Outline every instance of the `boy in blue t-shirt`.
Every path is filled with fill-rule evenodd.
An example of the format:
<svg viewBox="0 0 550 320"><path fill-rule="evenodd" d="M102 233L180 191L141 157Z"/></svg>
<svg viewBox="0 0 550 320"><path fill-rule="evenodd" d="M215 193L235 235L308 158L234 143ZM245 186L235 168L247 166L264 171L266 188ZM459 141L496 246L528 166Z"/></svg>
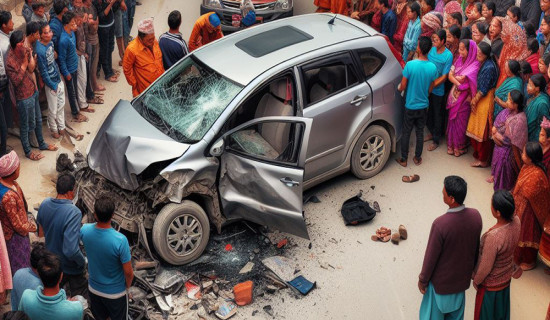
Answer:
<svg viewBox="0 0 550 320"><path fill-rule="evenodd" d="M427 55L431 48L432 44L430 38L422 36L419 39L416 51L418 59L407 62L403 71L403 78L397 90L406 91L406 99L401 141L401 158L395 159L401 166L406 167L407 163L410 136L414 126L416 135L416 142L415 155L413 160L416 165L420 165L423 162L421 157L423 148L424 133L423 133L427 118L427 112L429 104L429 93L432 91L434 83L438 76L437 68L432 62L428 61Z"/></svg>
<svg viewBox="0 0 550 320"><path fill-rule="evenodd" d="M98 222L91 224L86 224L81 228L80 237L84 245L88 258L89 285L90 307L92 313L96 319L126 320L128 316L128 299L127 290L131 285L134 277L131 262L130 248L126 237L111 227L111 220L116 207L113 200L107 196L99 196L94 205L94 216Z"/></svg>

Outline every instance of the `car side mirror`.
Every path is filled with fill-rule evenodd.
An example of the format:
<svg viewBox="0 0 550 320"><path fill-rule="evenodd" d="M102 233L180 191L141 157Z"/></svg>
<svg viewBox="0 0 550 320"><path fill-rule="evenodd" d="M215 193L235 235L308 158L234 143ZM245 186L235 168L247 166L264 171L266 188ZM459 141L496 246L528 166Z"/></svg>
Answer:
<svg viewBox="0 0 550 320"><path fill-rule="evenodd" d="M223 137L222 137L215 142L210 149L210 154L213 156L220 156L223 154L224 148L224 141Z"/></svg>

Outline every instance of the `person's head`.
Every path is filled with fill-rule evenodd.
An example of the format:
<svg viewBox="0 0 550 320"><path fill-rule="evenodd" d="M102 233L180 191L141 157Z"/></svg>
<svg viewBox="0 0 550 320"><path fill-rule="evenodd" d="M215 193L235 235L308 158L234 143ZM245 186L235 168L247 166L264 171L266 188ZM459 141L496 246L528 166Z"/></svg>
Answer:
<svg viewBox="0 0 550 320"><path fill-rule="evenodd" d="M536 165L545 171L543 164L542 166L543 155L543 151L541 146L539 142L531 141L525 145L522 155L522 159L525 165Z"/></svg>
<svg viewBox="0 0 550 320"><path fill-rule="evenodd" d="M68 11L63 15L62 19L62 23L65 29L65 30L73 32L77 30L76 15L73 11Z"/></svg>
<svg viewBox="0 0 550 320"><path fill-rule="evenodd" d="M61 281L62 277L61 263L59 258L54 254L50 252L46 252L43 256L38 263L38 273L41 280L45 288L56 288Z"/></svg>
<svg viewBox="0 0 550 320"><path fill-rule="evenodd" d="M512 77L516 76L519 77L521 76L520 72L521 70L519 62L516 60L508 60L505 65L505 73L507 77Z"/></svg>
<svg viewBox="0 0 550 320"><path fill-rule="evenodd" d="M540 28L541 32L546 36L548 36L550 33L550 15L545 15L541 21Z"/></svg>
<svg viewBox="0 0 550 320"><path fill-rule="evenodd" d="M468 55L469 51L470 42L466 39L460 41L458 51L461 58L466 59Z"/></svg>
<svg viewBox="0 0 550 320"><path fill-rule="evenodd" d="M460 28L462 25L463 18L461 13L457 12L450 13L452 14L447 15L447 24L448 26L453 25L458 25Z"/></svg>
<svg viewBox="0 0 550 320"><path fill-rule="evenodd" d="M32 5L32 9L35 15L40 16L38 17L43 17L45 12L45 4L40 2L41 3L33 3Z"/></svg>
<svg viewBox="0 0 550 320"><path fill-rule="evenodd" d="M4 180L15 180L19 177L20 163L19 158L16 153L17 152L13 151L13 150L1 157L0 158L0 177ZM20 31L21 35L23 33Z"/></svg>
<svg viewBox="0 0 550 320"><path fill-rule="evenodd" d="M39 30L40 26L40 22L32 21L26 24L26 36L32 44L40 38Z"/></svg>
<svg viewBox="0 0 550 320"><path fill-rule="evenodd" d="M506 103L506 108L507 108L513 111L522 112L524 108L524 98L522 93L518 90L513 90L508 93L508 97Z"/></svg>
<svg viewBox="0 0 550 320"><path fill-rule="evenodd" d="M47 251L43 242L34 242L32 246L32 248L30 256L30 260L31 268L37 270L39 261L44 255Z"/></svg>
<svg viewBox="0 0 550 320"><path fill-rule="evenodd" d="M480 2L476 2L473 6L472 10L470 11L468 16L467 17L474 21L481 18L482 16L482 3Z"/></svg>
<svg viewBox="0 0 550 320"><path fill-rule="evenodd" d="M11 13L7 11L1 10L0 13L0 28L4 33L8 34L14 30L14 24L13 22Z"/></svg>
<svg viewBox="0 0 550 320"><path fill-rule="evenodd" d="M25 0L25 3L29 5L30 7L32 5L33 1L34 0Z"/></svg>
<svg viewBox="0 0 550 320"><path fill-rule="evenodd" d="M542 12L546 12L546 11L550 10L550 0L540 0L540 7Z"/></svg>
<svg viewBox="0 0 550 320"><path fill-rule="evenodd" d="M429 37L424 36L420 36L418 41L417 50L418 54L423 56L427 56L432 46L432 42Z"/></svg>
<svg viewBox="0 0 550 320"><path fill-rule="evenodd" d="M484 19L490 20L492 19L496 10L496 6L494 2L490 1L486 2L484 2L482 6L482 16L486 18Z"/></svg>
<svg viewBox="0 0 550 320"><path fill-rule="evenodd" d="M21 30L17 30L13 32L12 32L10 36L10 47L15 50L20 49L18 50L24 49L25 34Z"/></svg>
<svg viewBox="0 0 550 320"><path fill-rule="evenodd" d="M530 21L525 21L527 22L523 22L524 30L528 39L535 38L536 36L536 28L534 24Z"/></svg>
<svg viewBox="0 0 550 320"><path fill-rule="evenodd" d="M73 5L75 8L79 8L83 7L83 1L81 0L73 0Z"/></svg>
<svg viewBox="0 0 550 320"><path fill-rule="evenodd" d="M207 28L210 33L211 33L218 29L219 28L221 28L221 22L219 16L215 13L209 16L209 23L207 24Z"/></svg>
<svg viewBox="0 0 550 320"><path fill-rule="evenodd" d="M451 26L450 26L448 31L447 34L447 38L446 42L448 43L452 43L453 44L458 42L460 38L461 34L461 30L458 26L454 25L453 25Z"/></svg>
<svg viewBox="0 0 550 320"><path fill-rule="evenodd" d="M64 0L54 0L53 8L55 13L57 16L64 15L68 10L67 2Z"/></svg>
<svg viewBox="0 0 550 320"><path fill-rule="evenodd" d="M416 2L409 2L407 6L407 16L409 20L416 20L419 16L420 18L421 12L420 5Z"/></svg>
<svg viewBox="0 0 550 320"><path fill-rule="evenodd" d="M492 19L489 29L489 35L491 40L495 40L495 39L499 38L500 34L502 30L502 24L500 20L498 19Z"/></svg>
<svg viewBox="0 0 550 320"><path fill-rule="evenodd" d="M486 35L488 31L488 25L483 22L479 22L472 25L471 29L472 35L472 40L473 40L478 44L482 42Z"/></svg>
<svg viewBox="0 0 550 320"><path fill-rule="evenodd" d="M431 37L432 41L432 45L438 49L439 49L445 46L446 41L447 37L447 33L446 33L445 29L438 29Z"/></svg>
<svg viewBox="0 0 550 320"><path fill-rule="evenodd" d="M424 14L429 12L435 9L435 0L423 0L421 1L422 13Z"/></svg>
<svg viewBox="0 0 550 320"><path fill-rule="evenodd" d="M536 38L531 38L527 40L527 47L531 55L532 54L536 54L539 50L539 43Z"/></svg>
<svg viewBox="0 0 550 320"><path fill-rule="evenodd" d="M540 93L545 91L547 83L545 78L542 74L538 73L531 76L527 84L527 93L532 96L536 96Z"/></svg>
<svg viewBox="0 0 550 320"><path fill-rule="evenodd" d="M69 174L61 174L58 178L56 184L56 190L58 195L63 195L71 199L74 197L74 193L75 189L76 181L73 175Z"/></svg>
<svg viewBox="0 0 550 320"><path fill-rule="evenodd" d="M458 206L463 205L465 199L467 194L467 185L466 181L462 178L458 176L447 176L444 180L443 198L445 203L450 206Z"/></svg>
<svg viewBox="0 0 550 320"><path fill-rule="evenodd" d="M544 115L543 118L541 125L541 129L539 135L539 142L543 147L547 147L550 146L550 120L548 120Z"/></svg>
<svg viewBox="0 0 550 320"><path fill-rule="evenodd" d="M138 37L141 42L145 47L149 48L153 48L153 46L155 42L155 34L154 30L153 19L151 18L147 18L149 19L144 19L139 22L138 27Z"/></svg>
<svg viewBox="0 0 550 320"><path fill-rule="evenodd" d="M94 204L94 213L97 221L103 223L107 223L111 220L115 210L115 204L111 197L107 195L100 195Z"/></svg>
<svg viewBox="0 0 550 320"><path fill-rule="evenodd" d="M538 66L540 73L545 74L547 73L548 67L547 61L549 61L550 63L550 54L546 53L539 59L538 64Z"/></svg>
<svg viewBox="0 0 550 320"><path fill-rule="evenodd" d="M471 30L469 27L466 26L461 28L461 33L460 40L462 40L466 39L470 40L472 39Z"/></svg>
<svg viewBox="0 0 550 320"><path fill-rule="evenodd" d="M519 7L515 6L512 6L508 9L507 14L507 15L510 19L512 21L515 23L516 23L521 20L521 11Z"/></svg>
<svg viewBox="0 0 550 320"><path fill-rule="evenodd" d="M488 59L491 55L491 51L492 51L491 47L488 43L484 42L480 42L478 45L477 57L476 57L479 62L482 63Z"/></svg>
<svg viewBox="0 0 550 320"><path fill-rule="evenodd" d="M491 204L491 209L493 216L497 219L501 218L506 221L510 223L513 219L515 210L515 203L514 199L512 195L509 191L505 190L498 190L493 193Z"/></svg>
<svg viewBox="0 0 550 320"><path fill-rule="evenodd" d="M171 12L168 17L168 25L171 31L172 30L179 30L182 20L180 11L176 10L175 10Z"/></svg>
<svg viewBox="0 0 550 320"><path fill-rule="evenodd" d="M46 43L50 42L53 36L53 33L50 28L49 24L44 23L42 24L41 24L39 28L40 40L45 43Z"/></svg>
<svg viewBox="0 0 550 320"><path fill-rule="evenodd" d="M524 82L528 82L529 79L533 72L532 68L529 62L522 60L520 63L520 70L521 78L522 78Z"/></svg>

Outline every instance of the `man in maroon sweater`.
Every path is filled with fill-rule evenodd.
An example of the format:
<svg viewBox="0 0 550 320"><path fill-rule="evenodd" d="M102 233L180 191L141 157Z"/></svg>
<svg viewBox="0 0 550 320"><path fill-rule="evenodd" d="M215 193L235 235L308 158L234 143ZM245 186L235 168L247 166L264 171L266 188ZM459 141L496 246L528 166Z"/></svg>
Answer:
<svg viewBox="0 0 550 320"><path fill-rule="evenodd" d="M476 209L466 208L463 203L467 193L467 183L459 176L449 176L444 179L443 200L449 207L446 213L434 220L430 233L418 285L420 292L424 295L420 310L420 320L429 319L464 319L465 290L469 288L472 274L478 255L482 221L480 214Z"/></svg>

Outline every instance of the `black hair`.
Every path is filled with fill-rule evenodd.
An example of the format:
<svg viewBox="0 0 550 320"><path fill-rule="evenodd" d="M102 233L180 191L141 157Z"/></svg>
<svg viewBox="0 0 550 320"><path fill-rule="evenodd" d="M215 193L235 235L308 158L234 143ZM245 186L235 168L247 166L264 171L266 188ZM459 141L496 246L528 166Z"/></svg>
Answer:
<svg viewBox="0 0 550 320"><path fill-rule="evenodd" d="M110 221L114 213L115 209L115 204L111 197L105 195L101 195L96 200L94 204L94 211L96 215L98 221L104 223Z"/></svg>
<svg viewBox="0 0 550 320"><path fill-rule="evenodd" d="M434 34L444 43L446 43L446 37L447 33L445 29L438 29Z"/></svg>
<svg viewBox="0 0 550 320"><path fill-rule="evenodd" d="M24 312L20 311L8 311L3 315L2 320L30 320L30 319Z"/></svg>
<svg viewBox="0 0 550 320"><path fill-rule="evenodd" d="M511 72L513 75L518 77L521 76L520 72L521 70L519 62L516 60L515 60L512 59L507 61L508 67Z"/></svg>
<svg viewBox="0 0 550 320"><path fill-rule="evenodd" d="M69 24L76 16L76 14L72 11L68 11L63 15L62 19L62 23L64 27L65 26Z"/></svg>
<svg viewBox="0 0 550 320"><path fill-rule="evenodd" d="M546 23L550 25L550 15L545 15L544 14L543 19Z"/></svg>
<svg viewBox="0 0 550 320"><path fill-rule="evenodd" d="M528 39L537 37L536 36L536 28L534 24L530 21L525 21L527 22L523 22L523 24L526 35Z"/></svg>
<svg viewBox="0 0 550 320"><path fill-rule="evenodd" d="M42 242L34 242L32 246L32 250L30 255L30 259L31 267L35 269L37 269L39 260L43 257L45 252L48 252L45 247L45 244Z"/></svg>
<svg viewBox="0 0 550 320"><path fill-rule="evenodd" d="M470 27L466 26L461 29L461 31L460 40L464 40L464 39L468 40L472 39L471 32L471 31Z"/></svg>
<svg viewBox="0 0 550 320"><path fill-rule="evenodd" d="M538 73L531 76L530 79L533 83L535 87L538 87L541 93L545 91L547 84L546 80L543 74Z"/></svg>
<svg viewBox="0 0 550 320"><path fill-rule="evenodd" d="M15 49L16 45L24 40L25 36L22 30L17 30L13 32L12 32L10 36L10 45L12 49Z"/></svg>
<svg viewBox="0 0 550 320"><path fill-rule="evenodd" d="M45 7L45 4L41 2L37 2L32 4L32 9L33 11L39 9L37 8Z"/></svg>
<svg viewBox="0 0 550 320"><path fill-rule="evenodd" d="M539 142L537 141L529 141L525 146L525 152L528 158L531 159L531 162L538 167L545 173L546 173L546 168L542 162L543 158L543 151L541 146Z"/></svg>
<svg viewBox="0 0 550 320"><path fill-rule="evenodd" d="M176 10L175 10L171 12L170 13L168 17L168 24L169 28L174 30L179 28L181 24L182 20L181 14L180 11Z"/></svg>
<svg viewBox="0 0 550 320"><path fill-rule="evenodd" d="M2 10L1 12L0 10L0 27L4 25L9 23L9 22L12 18L11 12Z"/></svg>
<svg viewBox="0 0 550 320"><path fill-rule="evenodd" d="M461 30L457 25L453 25L449 27L449 33L453 36L458 39L460 39L461 34Z"/></svg>
<svg viewBox="0 0 550 320"><path fill-rule="evenodd" d="M423 55L427 55L431 49L432 45L432 43L429 37L424 36L420 36L422 37L419 37L418 46L419 47L421 52Z"/></svg>
<svg viewBox="0 0 550 320"><path fill-rule="evenodd" d="M38 266L38 270L39 276L45 288L51 288L55 287L58 283L60 279L62 272L60 259L54 254L49 252L45 252L43 257L39 261Z"/></svg>
<svg viewBox="0 0 550 320"><path fill-rule="evenodd" d="M474 5L477 11L481 14L482 10L482 4L481 2L478 2L474 3Z"/></svg>
<svg viewBox="0 0 550 320"><path fill-rule="evenodd" d="M62 14L61 13L65 10L63 9L68 8L67 3L63 0L55 0L53 6L54 11L56 15Z"/></svg>
<svg viewBox="0 0 550 320"><path fill-rule="evenodd" d="M491 46L487 43L482 41L482 42L479 43L478 46L479 49L482 53L484 55L488 58L492 57L491 56L492 50Z"/></svg>
<svg viewBox="0 0 550 320"><path fill-rule="evenodd" d="M461 13L457 12L454 12L449 15L453 18L453 19L458 21L458 25L461 26L462 26L463 21L463 17Z"/></svg>
<svg viewBox="0 0 550 320"><path fill-rule="evenodd" d="M33 34L39 31L40 23L35 21L32 21L26 24L26 36L32 35Z"/></svg>
<svg viewBox="0 0 550 320"><path fill-rule="evenodd" d="M42 35L44 31L44 28L47 26L49 26L49 24L45 22L41 22L39 26L39 29L38 30L40 35Z"/></svg>
<svg viewBox="0 0 550 320"><path fill-rule="evenodd" d="M466 39L462 39L464 40L460 40L460 44L461 42L465 47L467 51L469 51L470 41Z"/></svg>
<svg viewBox="0 0 550 320"><path fill-rule="evenodd" d="M432 10L435 9L435 0L424 0L424 1ZM388 1L386 0L385 0L386 2Z"/></svg>
<svg viewBox="0 0 550 320"><path fill-rule="evenodd" d="M421 9L420 5L416 2L410 2L409 1L408 6L411 10L411 11L416 13L418 18L419 17L421 16Z"/></svg>
<svg viewBox="0 0 550 320"><path fill-rule="evenodd" d="M484 22L476 22L475 25L479 32L485 35L487 35L489 28L489 26Z"/></svg>
<svg viewBox="0 0 550 320"><path fill-rule="evenodd" d="M510 94L510 98L513 103L517 105L518 112L523 112L524 108L524 97L522 93L518 90L513 90L508 94Z"/></svg>
<svg viewBox="0 0 550 320"><path fill-rule="evenodd" d="M464 203L465 198L467 194L467 185L466 181L462 178L458 176L447 176L444 180L444 187L446 192L448 196L453 197L456 202L461 205Z"/></svg>
<svg viewBox="0 0 550 320"><path fill-rule="evenodd" d="M542 58L544 62L547 67L550 65L550 55L549 53L545 53Z"/></svg>
<svg viewBox="0 0 550 320"><path fill-rule="evenodd" d="M529 62L523 60L521 61L520 62L520 72L521 76L524 76L532 74L533 72L531 65Z"/></svg>
<svg viewBox="0 0 550 320"><path fill-rule="evenodd" d="M491 202L493 208L500 213L503 218L507 221L512 221L514 216L515 208L515 203L514 199L512 195L509 191L505 190L497 190L493 194Z"/></svg>
<svg viewBox="0 0 550 320"><path fill-rule="evenodd" d="M484 2L483 5L484 5L488 8L487 9L492 11L492 15L494 16L496 11L496 5L495 3L491 1L486 1L488 2Z"/></svg>
<svg viewBox="0 0 550 320"><path fill-rule="evenodd" d="M74 176L70 174L61 174L58 178L56 184L56 190L59 195L63 195L68 193L70 191L74 191L75 186L76 182Z"/></svg>
<svg viewBox="0 0 550 320"><path fill-rule="evenodd" d="M538 52L539 48L539 42L534 38L529 38L527 41L527 47L529 51L533 54Z"/></svg>
<svg viewBox="0 0 550 320"><path fill-rule="evenodd" d="M508 10L509 11L519 20L517 21L521 21L521 11L519 7L515 6L511 6Z"/></svg>

